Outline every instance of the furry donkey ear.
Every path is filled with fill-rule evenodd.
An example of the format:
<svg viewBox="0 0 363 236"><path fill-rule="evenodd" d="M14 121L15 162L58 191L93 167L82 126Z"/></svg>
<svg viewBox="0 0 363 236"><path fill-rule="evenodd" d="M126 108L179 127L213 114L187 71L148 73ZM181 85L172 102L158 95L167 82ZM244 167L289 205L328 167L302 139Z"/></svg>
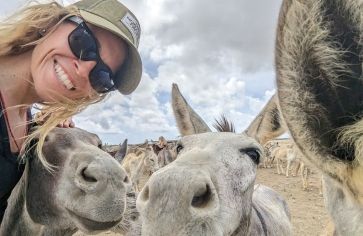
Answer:
<svg viewBox="0 0 363 236"><path fill-rule="evenodd" d="M179 131L182 136L194 134L207 132L211 132L210 128L207 125L193 109L189 105L185 99L180 92L178 86L174 83L172 86L172 106L174 114Z"/></svg>
<svg viewBox="0 0 363 236"><path fill-rule="evenodd" d="M126 138L120 146L120 149L116 152L115 157L116 160L120 163L122 163L123 160L126 155L127 151L127 144L128 140Z"/></svg>
<svg viewBox="0 0 363 236"><path fill-rule="evenodd" d="M275 93L270 99L261 112L255 118L244 132L251 137L255 138L260 144L264 145L268 141L279 136L288 130L286 127L278 107L277 95Z"/></svg>
<svg viewBox="0 0 363 236"><path fill-rule="evenodd" d="M356 159L356 147L362 147L363 141L363 126L358 122L362 120L363 102L362 61L362 35L363 5L357 1L331 0L308 0L304 1L284 1L280 12L276 43L276 60L278 95L280 109L291 135L302 153L322 170L342 168Z"/></svg>

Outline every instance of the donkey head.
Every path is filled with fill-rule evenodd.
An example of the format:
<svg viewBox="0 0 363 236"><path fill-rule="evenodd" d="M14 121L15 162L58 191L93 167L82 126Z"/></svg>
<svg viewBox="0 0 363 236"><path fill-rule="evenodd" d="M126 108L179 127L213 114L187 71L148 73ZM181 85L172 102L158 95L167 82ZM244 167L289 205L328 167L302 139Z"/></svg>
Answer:
<svg viewBox="0 0 363 236"><path fill-rule="evenodd" d="M137 202L137 207L140 212L142 220L142 235L231 235L243 221L247 229L249 224L249 215L251 211L251 202L256 174L256 169L262 150L256 141L243 134L227 133L212 133L205 123L186 102L180 93L175 83L172 92L172 99L174 112L180 132L184 136L177 143L177 151L178 155L175 161L153 174L139 195Z"/></svg>
<svg viewBox="0 0 363 236"><path fill-rule="evenodd" d="M26 207L30 217L34 222L45 225L51 228L78 228L86 232L93 232L110 228L121 221L125 210L126 196L131 187L125 172L117 161L108 154L100 149L101 141L97 136L80 129L74 128L67 129L61 128L56 128L50 132L45 141L43 148L43 153L47 161L56 167L53 173L46 170L37 158L33 158L29 163L28 184L26 191Z"/></svg>

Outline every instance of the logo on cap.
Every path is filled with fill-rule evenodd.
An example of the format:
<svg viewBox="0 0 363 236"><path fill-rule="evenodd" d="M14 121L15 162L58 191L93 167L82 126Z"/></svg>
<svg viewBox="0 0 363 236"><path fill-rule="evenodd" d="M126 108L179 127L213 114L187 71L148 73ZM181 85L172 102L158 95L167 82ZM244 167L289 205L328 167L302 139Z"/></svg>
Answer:
<svg viewBox="0 0 363 236"><path fill-rule="evenodd" d="M137 20L128 12L127 12L125 16L121 19L121 21L125 27L129 30L133 38L133 41L137 48L139 44L140 34L140 26Z"/></svg>

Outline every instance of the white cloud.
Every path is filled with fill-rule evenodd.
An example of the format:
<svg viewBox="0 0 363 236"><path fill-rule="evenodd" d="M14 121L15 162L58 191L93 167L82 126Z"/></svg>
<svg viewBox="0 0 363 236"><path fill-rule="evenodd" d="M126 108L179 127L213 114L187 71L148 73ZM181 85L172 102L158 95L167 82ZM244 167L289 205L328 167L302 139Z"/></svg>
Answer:
<svg viewBox="0 0 363 236"><path fill-rule="evenodd" d="M175 126L169 101L171 86L174 82L178 84L182 92L193 107L209 124L222 113L235 122L238 131L242 131L260 110L267 101L274 91L273 47L275 39L275 31L278 12L281 1L251 1L229 0L225 1L195 0L123 0L122 2L136 14L142 26L140 49L144 66L144 73L140 85L132 95L124 96L114 93L107 101L92 106L75 118L76 125L98 134L108 143L120 143L122 138L128 138L131 143L142 142L146 139L156 139L161 135L174 139L178 134ZM0 16L5 11L15 10L21 0L13 2L5 1L0 3ZM74 0L63 0L64 4L74 3Z"/></svg>

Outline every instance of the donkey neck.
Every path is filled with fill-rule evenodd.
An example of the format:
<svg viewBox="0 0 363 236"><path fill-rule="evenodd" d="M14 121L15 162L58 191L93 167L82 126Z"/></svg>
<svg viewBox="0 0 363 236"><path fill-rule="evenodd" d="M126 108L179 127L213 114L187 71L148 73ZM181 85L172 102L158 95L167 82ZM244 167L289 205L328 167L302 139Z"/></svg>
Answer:
<svg viewBox="0 0 363 236"><path fill-rule="evenodd" d="M41 225L34 223L31 219L26 209L26 191L28 180L29 164L27 163L24 170L23 174L21 178L13 190L11 195L8 200L8 204L7 208L5 212L4 218L0 228L0 235L37 235L41 229Z"/></svg>
<svg viewBox="0 0 363 236"><path fill-rule="evenodd" d="M243 215L241 218L240 223L238 227L231 235L232 236L249 236L251 231L251 220L252 206L249 210L249 212L247 215Z"/></svg>
<svg viewBox="0 0 363 236"><path fill-rule="evenodd" d="M243 208L242 206L241 212L242 212L239 225L235 231L230 235L233 236L247 236L251 235L251 229L253 224L255 224L256 218L256 214L254 214L253 200L252 196L254 191L254 184L252 184L252 189L247 190L242 194L246 196L247 196L247 201L246 199L245 204L242 204Z"/></svg>
<svg viewBox="0 0 363 236"><path fill-rule="evenodd" d="M266 222L263 216L264 212L252 196L255 192L255 186L256 185L252 184L253 188L252 193L249 200L246 201L250 203L250 204L245 205L243 209L242 208L242 212L246 212L246 214L242 214L238 228L230 235L232 236L242 236L259 235L263 236L264 235L268 235ZM243 194L245 195L249 195L247 191Z"/></svg>
<svg viewBox="0 0 363 236"><path fill-rule="evenodd" d="M26 198L28 182L28 178L30 169L29 165L29 161L27 161L23 174L21 178L18 183L13 190L11 195L8 200L8 205L4 217L3 221L0 228L0 235L28 236L41 235L64 236L69 236L74 234L78 229L53 229L34 222L31 218L27 210L26 203Z"/></svg>
<svg viewBox="0 0 363 236"><path fill-rule="evenodd" d="M256 208L252 202L251 212L248 215L241 219L239 226L233 233L231 236L244 236L257 235L261 236L268 235L266 222L265 221L261 213L259 212L257 206Z"/></svg>

